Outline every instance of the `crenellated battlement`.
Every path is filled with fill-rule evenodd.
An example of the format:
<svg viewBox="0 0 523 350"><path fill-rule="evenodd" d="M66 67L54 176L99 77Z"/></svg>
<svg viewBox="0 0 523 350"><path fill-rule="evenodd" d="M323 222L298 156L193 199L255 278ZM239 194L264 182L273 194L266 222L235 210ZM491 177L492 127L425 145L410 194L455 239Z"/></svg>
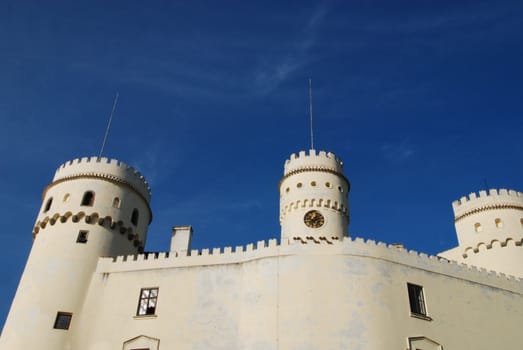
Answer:
<svg viewBox="0 0 523 350"><path fill-rule="evenodd" d="M484 190L478 192L480 193L473 192L466 196L461 197L459 200L455 200L452 204L456 221L466 216L482 211L494 209L519 209L523 210L523 193L514 190L500 189L490 189L488 192Z"/></svg>
<svg viewBox="0 0 523 350"><path fill-rule="evenodd" d="M117 160L104 157L99 157L93 156L74 159L64 163L57 169L51 186L56 183L73 179L85 177L90 178L98 178L123 184L128 186L137 192L145 199L147 203L150 201L151 193L150 187L143 175L132 167L123 162Z"/></svg>
<svg viewBox="0 0 523 350"><path fill-rule="evenodd" d="M255 260L286 256L301 255L344 255L350 258L365 258L386 261L425 270L455 278L464 279L478 283L491 285L501 288L521 291L521 280L515 277L455 262L439 256L431 256L391 244L370 240L332 237L307 237L295 239L285 239L279 245L275 238L268 241L259 241L255 244L249 244L245 246L192 250L185 255L179 255L173 252L153 253L103 258L99 259L97 273L109 273L126 272L166 268L180 268L243 263Z"/></svg>
<svg viewBox="0 0 523 350"><path fill-rule="evenodd" d="M343 176L343 163L333 152L319 151L312 149L307 152L305 151L301 151L297 154L295 153L291 154L290 158L285 161L284 170L284 177L299 171L308 170L327 170L339 174Z"/></svg>

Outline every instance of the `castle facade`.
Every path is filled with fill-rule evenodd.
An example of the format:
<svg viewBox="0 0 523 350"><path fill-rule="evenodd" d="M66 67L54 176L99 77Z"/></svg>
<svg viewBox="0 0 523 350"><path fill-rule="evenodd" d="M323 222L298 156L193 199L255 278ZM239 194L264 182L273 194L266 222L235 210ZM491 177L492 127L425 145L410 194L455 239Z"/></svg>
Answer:
<svg viewBox="0 0 523 350"><path fill-rule="evenodd" d="M459 246L435 256L407 250L400 245L390 245L350 237L348 229L350 184L343 172L343 164L333 153L310 151L292 155L285 163L284 174L279 184L281 237L244 246L194 250L190 246L192 231L190 226L174 226L169 252L144 253L148 225L151 221L150 189L143 176L124 163L97 157L77 159L59 166L52 182L44 189L42 205L33 230L33 245L0 339L0 349L98 350L259 349L328 349L375 350L384 349L419 350L520 348L523 340L520 329L523 322L523 193L505 189L476 192L453 203Z"/></svg>

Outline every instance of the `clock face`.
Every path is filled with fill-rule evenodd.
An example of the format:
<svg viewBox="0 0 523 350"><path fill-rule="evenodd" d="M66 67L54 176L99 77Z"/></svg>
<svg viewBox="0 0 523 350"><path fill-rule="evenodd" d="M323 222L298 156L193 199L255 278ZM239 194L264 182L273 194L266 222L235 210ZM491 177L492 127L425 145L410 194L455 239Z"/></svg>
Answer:
<svg viewBox="0 0 523 350"><path fill-rule="evenodd" d="M315 210L310 210L312 211L307 212L304 217L304 222L308 227L313 228L319 228L323 226L325 222L325 218L324 217L321 213Z"/></svg>

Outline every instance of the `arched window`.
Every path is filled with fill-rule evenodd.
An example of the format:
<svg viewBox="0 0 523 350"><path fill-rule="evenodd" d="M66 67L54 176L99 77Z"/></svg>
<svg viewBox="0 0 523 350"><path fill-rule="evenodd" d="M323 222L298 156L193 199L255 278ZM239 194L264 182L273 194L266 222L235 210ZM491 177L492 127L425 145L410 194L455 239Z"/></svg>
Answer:
<svg viewBox="0 0 523 350"><path fill-rule="evenodd" d="M133 225L137 226L139 217L139 213L137 208L133 209L132 215L131 217L131 221Z"/></svg>
<svg viewBox="0 0 523 350"><path fill-rule="evenodd" d="M113 207L116 208L120 208L120 201L119 197L115 197L113 200Z"/></svg>
<svg viewBox="0 0 523 350"><path fill-rule="evenodd" d="M502 228L503 226L502 220L498 218L495 219L495 224L497 228Z"/></svg>
<svg viewBox="0 0 523 350"><path fill-rule="evenodd" d="M83 196L81 203L81 206L93 206L94 202L95 195L93 191L86 191Z"/></svg>
<svg viewBox="0 0 523 350"><path fill-rule="evenodd" d="M480 223L475 223L474 226L475 232L479 232L478 233L482 231L482 227Z"/></svg>
<svg viewBox="0 0 523 350"><path fill-rule="evenodd" d="M45 205L43 212L45 213L50 210L53 199L52 197L48 199Z"/></svg>

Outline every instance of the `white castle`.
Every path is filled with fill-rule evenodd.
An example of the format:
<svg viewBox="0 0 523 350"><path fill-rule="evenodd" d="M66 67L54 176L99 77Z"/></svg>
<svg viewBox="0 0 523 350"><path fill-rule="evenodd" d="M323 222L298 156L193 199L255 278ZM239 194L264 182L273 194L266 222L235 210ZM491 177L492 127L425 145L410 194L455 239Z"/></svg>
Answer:
<svg viewBox="0 0 523 350"><path fill-rule="evenodd" d="M151 221L150 189L143 176L124 163L104 158L83 158L68 162L59 167L52 182L44 189L42 206L33 229L33 245L0 339L0 350L112 350L251 349L255 350L297 349L433 350L449 349L518 349L522 348L523 302L523 194L512 190L493 190L470 194L453 203L459 246L435 256L405 250L401 245L390 245L348 237L350 183L343 173L342 163L333 153L311 151L292 155L285 163L284 174L279 186L281 237L245 246L192 250L190 246L192 231L190 226L174 227L170 250L162 253L144 253L148 225Z"/></svg>

